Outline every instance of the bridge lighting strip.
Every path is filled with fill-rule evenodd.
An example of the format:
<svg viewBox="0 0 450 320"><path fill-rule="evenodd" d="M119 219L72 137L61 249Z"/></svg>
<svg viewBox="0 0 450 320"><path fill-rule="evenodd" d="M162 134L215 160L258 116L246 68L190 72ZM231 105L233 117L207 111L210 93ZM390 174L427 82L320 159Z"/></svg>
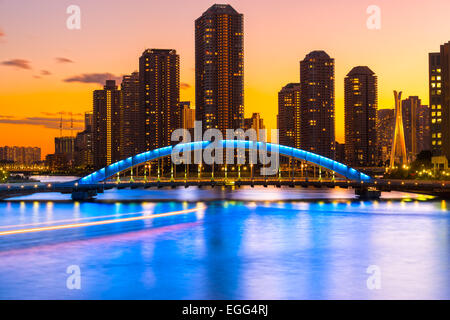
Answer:
<svg viewBox="0 0 450 320"><path fill-rule="evenodd" d="M106 220L92 222L73 224L60 225L54 226L34 228L24 229L5 231L0 232L0 236L20 234L31 233L45 231L49 231L66 229L86 227L90 226L105 225L109 224L127 222L143 220L172 216L190 213L206 209L206 206L201 205L191 209L176 211L165 213L155 214L147 216Z"/></svg>

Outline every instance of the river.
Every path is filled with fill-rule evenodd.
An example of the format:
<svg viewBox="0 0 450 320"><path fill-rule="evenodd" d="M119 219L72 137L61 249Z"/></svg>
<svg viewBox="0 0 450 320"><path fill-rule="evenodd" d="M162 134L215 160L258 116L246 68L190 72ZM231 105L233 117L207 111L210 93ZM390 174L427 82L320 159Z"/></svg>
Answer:
<svg viewBox="0 0 450 320"><path fill-rule="evenodd" d="M81 203L70 201L70 196L50 193L32 195L0 202L0 299L450 299L450 218L448 202L427 197L400 193L384 194L380 201L358 201L351 190L337 189L257 188L225 189L209 189L109 190L98 196L96 201ZM80 288L71 289L68 270L79 269Z"/></svg>

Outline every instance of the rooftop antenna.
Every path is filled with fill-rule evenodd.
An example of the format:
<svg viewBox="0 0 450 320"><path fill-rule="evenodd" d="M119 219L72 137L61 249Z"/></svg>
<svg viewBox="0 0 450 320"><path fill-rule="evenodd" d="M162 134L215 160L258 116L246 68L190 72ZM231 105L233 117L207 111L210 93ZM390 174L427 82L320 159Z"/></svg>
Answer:
<svg viewBox="0 0 450 320"><path fill-rule="evenodd" d="M62 112L60 112L60 118L61 116L60 121L60 137L62 137L62 120L63 122L62 117Z"/></svg>
<svg viewBox="0 0 450 320"><path fill-rule="evenodd" d="M73 137L73 116L72 112L70 112L71 118L71 137Z"/></svg>

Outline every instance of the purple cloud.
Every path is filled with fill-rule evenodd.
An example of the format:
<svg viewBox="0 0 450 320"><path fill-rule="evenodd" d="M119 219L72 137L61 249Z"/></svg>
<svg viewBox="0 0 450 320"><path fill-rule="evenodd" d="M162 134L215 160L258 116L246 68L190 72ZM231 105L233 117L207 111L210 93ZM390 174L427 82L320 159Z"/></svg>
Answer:
<svg viewBox="0 0 450 320"><path fill-rule="evenodd" d="M11 59L13 60L9 60L1 62L2 65L16 67L18 68L30 70L31 69L30 62L30 61L22 59Z"/></svg>
<svg viewBox="0 0 450 320"><path fill-rule="evenodd" d="M53 74L49 71L47 70L41 70L41 73L40 74L45 76Z"/></svg>
<svg viewBox="0 0 450 320"><path fill-rule="evenodd" d="M74 61L70 59L63 57L57 57L55 58L56 62L61 63L74 63Z"/></svg>
<svg viewBox="0 0 450 320"><path fill-rule="evenodd" d="M183 89L188 89L192 86L190 84L186 83L182 83L184 82L180 83L180 88Z"/></svg>
<svg viewBox="0 0 450 320"><path fill-rule="evenodd" d="M116 80L116 82L120 82L122 78L123 77L112 75L114 74L108 73L86 73L88 74L83 74L64 79L63 81L66 82L70 82L91 83L96 83L101 85L105 85L106 80Z"/></svg>

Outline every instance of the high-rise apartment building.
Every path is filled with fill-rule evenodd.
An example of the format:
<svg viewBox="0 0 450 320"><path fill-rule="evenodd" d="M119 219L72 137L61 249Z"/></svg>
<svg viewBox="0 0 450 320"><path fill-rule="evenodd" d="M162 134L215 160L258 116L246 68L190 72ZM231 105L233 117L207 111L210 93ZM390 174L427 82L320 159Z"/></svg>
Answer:
<svg viewBox="0 0 450 320"><path fill-rule="evenodd" d="M197 121L202 121L203 130L211 128L219 128L225 136L226 129L235 129L243 127L244 113L244 51L243 28L243 15L239 13L229 5L215 4L202 14L195 22L195 35L196 117Z"/></svg>
<svg viewBox="0 0 450 320"><path fill-rule="evenodd" d="M431 138L431 147L433 156L440 156L444 153L442 149L443 143L443 131L444 127L443 122L443 112L444 108L443 101L443 75L441 53L429 53L429 96L431 120L430 128Z"/></svg>
<svg viewBox="0 0 450 320"><path fill-rule="evenodd" d="M93 166L93 119L93 112L85 112L85 131L80 132L76 135L74 144L75 152L75 166L84 168Z"/></svg>
<svg viewBox="0 0 450 320"><path fill-rule="evenodd" d="M66 154L73 158L74 150L74 145L75 137L66 136L64 137L55 137L54 141L55 143L55 154Z"/></svg>
<svg viewBox="0 0 450 320"><path fill-rule="evenodd" d="M377 135L376 130L377 109L378 105L377 86L377 78L374 72L368 66L359 66L353 68L347 75L344 80L345 94L345 153L346 163L352 166L361 167L376 166L378 162Z"/></svg>
<svg viewBox="0 0 450 320"><path fill-rule="evenodd" d="M124 75L121 85L121 142L120 140L121 148L121 158L124 159L139 153L143 144L141 131L143 133L143 122L140 121L141 117L140 110L139 92L140 88L139 83L139 72L134 72L130 75Z"/></svg>
<svg viewBox="0 0 450 320"><path fill-rule="evenodd" d="M260 113L253 113L251 117L249 118L245 118L244 121L244 129L245 131L250 129L254 130L256 141L261 141L265 139L262 135L261 130L265 129L263 118L261 118Z"/></svg>
<svg viewBox="0 0 450 320"><path fill-rule="evenodd" d="M335 157L335 103L334 82L335 82L334 71L335 61L325 51L314 51L306 55L307 56L300 62L301 106L300 110L301 132L300 145L302 149L312 152L334 159Z"/></svg>
<svg viewBox="0 0 450 320"><path fill-rule="evenodd" d="M4 147L0 147L0 161L12 162L21 165L30 165L41 161L41 149L37 147L24 147L14 146L10 147L5 145Z"/></svg>
<svg viewBox="0 0 450 320"><path fill-rule="evenodd" d="M427 150L431 150L431 145L430 122L430 110L428 105L422 105L418 107L417 115L417 119L416 123L417 127L416 130L417 136L416 140L417 144L417 153Z"/></svg>
<svg viewBox="0 0 450 320"><path fill-rule="evenodd" d="M180 107L181 117L182 128L185 129L190 129L194 128L195 116L195 108L191 107L190 102L188 101L183 101L179 103Z"/></svg>
<svg viewBox="0 0 450 320"><path fill-rule="evenodd" d="M442 123L441 127L442 135L442 153L450 160L450 41L440 46L440 58L442 73L442 85L441 83L442 89L441 93L442 95ZM436 88L438 94L439 92L439 88ZM436 117L438 117L437 114L436 112Z"/></svg>
<svg viewBox="0 0 450 320"><path fill-rule="evenodd" d="M116 85L115 80L107 80L103 90L95 90L93 94L93 120L94 126L93 139L94 161L94 167L98 169L115 162L121 159L120 140L121 116L120 105L121 107L121 94Z"/></svg>
<svg viewBox="0 0 450 320"><path fill-rule="evenodd" d="M279 132L279 141L281 145L284 145L299 148L300 144L301 131L300 130L301 125L300 120L300 105L301 87L300 83L289 83L280 90L278 94L278 106L277 125Z"/></svg>
<svg viewBox="0 0 450 320"><path fill-rule="evenodd" d="M147 151L166 146L171 145L171 135L173 131L181 127L181 120L179 104L180 88L180 67L179 56L174 49L147 49L143 53L139 60L139 82L140 88L139 93L141 118L143 129L143 142L142 151Z"/></svg>
<svg viewBox="0 0 450 320"><path fill-rule="evenodd" d="M377 121L376 126L378 151L380 160L384 163L389 162L391 152L395 127L395 118L394 109L381 109L377 111Z"/></svg>
<svg viewBox="0 0 450 320"><path fill-rule="evenodd" d="M409 161L413 161L419 152L426 150L430 150L430 111L427 105L421 105L421 99L416 96L411 96L402 101L402 115L405 138L406 148Z"/></svg>

